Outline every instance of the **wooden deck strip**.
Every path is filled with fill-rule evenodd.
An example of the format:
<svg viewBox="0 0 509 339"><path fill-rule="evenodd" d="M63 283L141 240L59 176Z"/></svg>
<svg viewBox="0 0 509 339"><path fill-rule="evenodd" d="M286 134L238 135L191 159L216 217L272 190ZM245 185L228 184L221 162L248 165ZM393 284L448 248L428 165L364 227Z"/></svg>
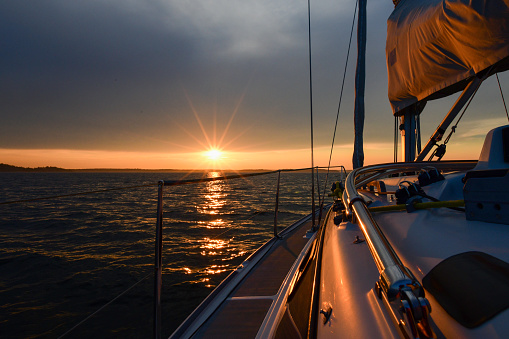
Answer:
<svg viewBox="0 0 509 339"><path fill-rule="evenodd" d="M269 254L255 266L252 273L246 277L241 285L233 292L233 296L237 297L246 296L272 296L277 293L283 281L294 262L309 239L303 237L311 227L311 222L308 222L303 225L287 238L281 240Z"/></svg>
<svg viewBox="0 0 509 339"><path fill-rule="evenodd" d="M245 278L237 289L229 296L240 299L227 299L192 337L221 338L244 338L255 337L273 301L270 297L274 296L278 291L292 265L309 239L303 237L312 225L311 221L305 223L283 239L276 243L266 256L254 267L252 272ZM243 297L262 297L259 299L241 298Z"/></svg>
<svg viewBox="0 0 509 339"><path fill-rule="evenodd" d="M201 328L195 335L195 337L212 338L255 338L260 326L263 321L268 310L272 303L272 299L238 299L236 300L227 300Z"/></svg>

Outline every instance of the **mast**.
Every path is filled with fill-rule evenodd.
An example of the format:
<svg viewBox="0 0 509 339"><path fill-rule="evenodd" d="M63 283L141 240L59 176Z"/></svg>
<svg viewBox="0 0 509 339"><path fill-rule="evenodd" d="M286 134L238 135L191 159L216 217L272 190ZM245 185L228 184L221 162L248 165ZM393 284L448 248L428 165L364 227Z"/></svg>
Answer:
<svg viewBox="0 0 509 339"><path fill-rule="evenodd" d="M406 111L402 118L401 138L403 157L403 161L408 162L414 161L416 157L417 141L417 133L416 135L417 127L417 118L419 113L414 105L408 109Z"/></svg>
<svg viewBox="0 0 509 339"><path fill-rule="evenodd" d="M364 117L365 113L364 106L365 80L365 62L366 40L366 33L367 29L366 18L366 6L367 0L359 0L358 25L357 35L358 49L357 62L355 80L355 98L354 121L355 134L354 141L353 164L354 169L362 167L364 162L363 141Z"/></svg>

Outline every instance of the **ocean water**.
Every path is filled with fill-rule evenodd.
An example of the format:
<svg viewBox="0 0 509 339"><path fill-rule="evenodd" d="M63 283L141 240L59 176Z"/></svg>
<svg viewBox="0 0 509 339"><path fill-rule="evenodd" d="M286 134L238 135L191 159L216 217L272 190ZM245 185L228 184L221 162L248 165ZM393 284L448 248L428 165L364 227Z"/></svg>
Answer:
<svg viewBox="0 0 509 339"><path fill-rule="evenodd" d="M157 181L217 176L224 173L73 173L0 173L0 202L13 201L150 184L148 186L12 204L0 205L0 338L7 338L114 338L118 337L141 338L152 336L153 320L153 284L157 190ZM277 174L164 188L163 279L162 299L163 337L169 336L199 303L234 269L251 253L272 237L276 194ZM281 173L278 224L281 229L310 213L310 173ZM336 180L333 174L328 181ZM323 181L320 188L323 193Z"/></svg>

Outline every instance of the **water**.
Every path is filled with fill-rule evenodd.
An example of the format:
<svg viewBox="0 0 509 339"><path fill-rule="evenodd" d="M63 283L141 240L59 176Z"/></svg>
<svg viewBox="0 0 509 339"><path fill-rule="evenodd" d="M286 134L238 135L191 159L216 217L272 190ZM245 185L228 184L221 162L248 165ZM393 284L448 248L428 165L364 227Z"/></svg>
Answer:
<svg viewBox="0 0 509 339"><path fill-rule="evenodd" d="M0 337L5 338L55 338L64 335L69 338L110 337L144 338L152 335L154 244L156 219L157 181L223 175L217 172L188 174L182 173L144 173L0 173L0 202L148 184L153 186L6 205L0 205ZM168 337L196 306L236 267L252 252L272 237L277 174L263 176L164 188L163 284L162 298L163 336ZM278 225L287 226L310 212L310 173L282 173L279 204Z"/></svg>

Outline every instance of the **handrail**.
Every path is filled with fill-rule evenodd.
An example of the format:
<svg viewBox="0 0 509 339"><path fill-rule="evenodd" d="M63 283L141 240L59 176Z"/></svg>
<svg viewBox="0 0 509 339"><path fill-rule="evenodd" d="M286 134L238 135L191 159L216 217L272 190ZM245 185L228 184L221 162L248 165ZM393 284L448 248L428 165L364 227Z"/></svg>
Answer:
<svg viewBox="0 0 509 339"><path fill-rule="evenodd" d="M367 208L364 200L357 191L357 187L362 186L368 182L395 172L416 171L426 166L430 166L430 162L422 162L420 163L410 162L404 163L394 163L371 166L355 169L348 175L345 186L346 199L344 202L346 208L353 211L356 215L375 261L379 271L387 281L387 290L391 296L396 294L399 288L397 285L399 279L413 279L396 254ZM441 162L432 163L437 169L448 170L457 170L475 167L476 161ZM363 178L357 182L358 177Z"/></svg>
<svg viewBox="0 0 509 339"><path fill-rule="evenodd" d="M346 208L354 213L380 274L380 279L377 285L379 295L384 298L393 315L398 314L395 310L410 303L409 309L413 312L414 307L420 309L417 311L421 316L417 315L413 318L417 324L421 320L427 325L427 318L422 316L422 312L430 304L424 297L424 290L409 269L405 267L368 209L362 196L357 192L357 188L362 186L368 182L390 174L396 172L416 171L431 164L428 162L394 163L364 167L353 170L346 179L345 194L346 198L344 202ZM475 161L437 162L432 164L438 169L451 170L469 169L475 166ZM413 326L410 330L402 328L406 335L415 335ZM397 323L400 321L395 319Z"/></svg>

